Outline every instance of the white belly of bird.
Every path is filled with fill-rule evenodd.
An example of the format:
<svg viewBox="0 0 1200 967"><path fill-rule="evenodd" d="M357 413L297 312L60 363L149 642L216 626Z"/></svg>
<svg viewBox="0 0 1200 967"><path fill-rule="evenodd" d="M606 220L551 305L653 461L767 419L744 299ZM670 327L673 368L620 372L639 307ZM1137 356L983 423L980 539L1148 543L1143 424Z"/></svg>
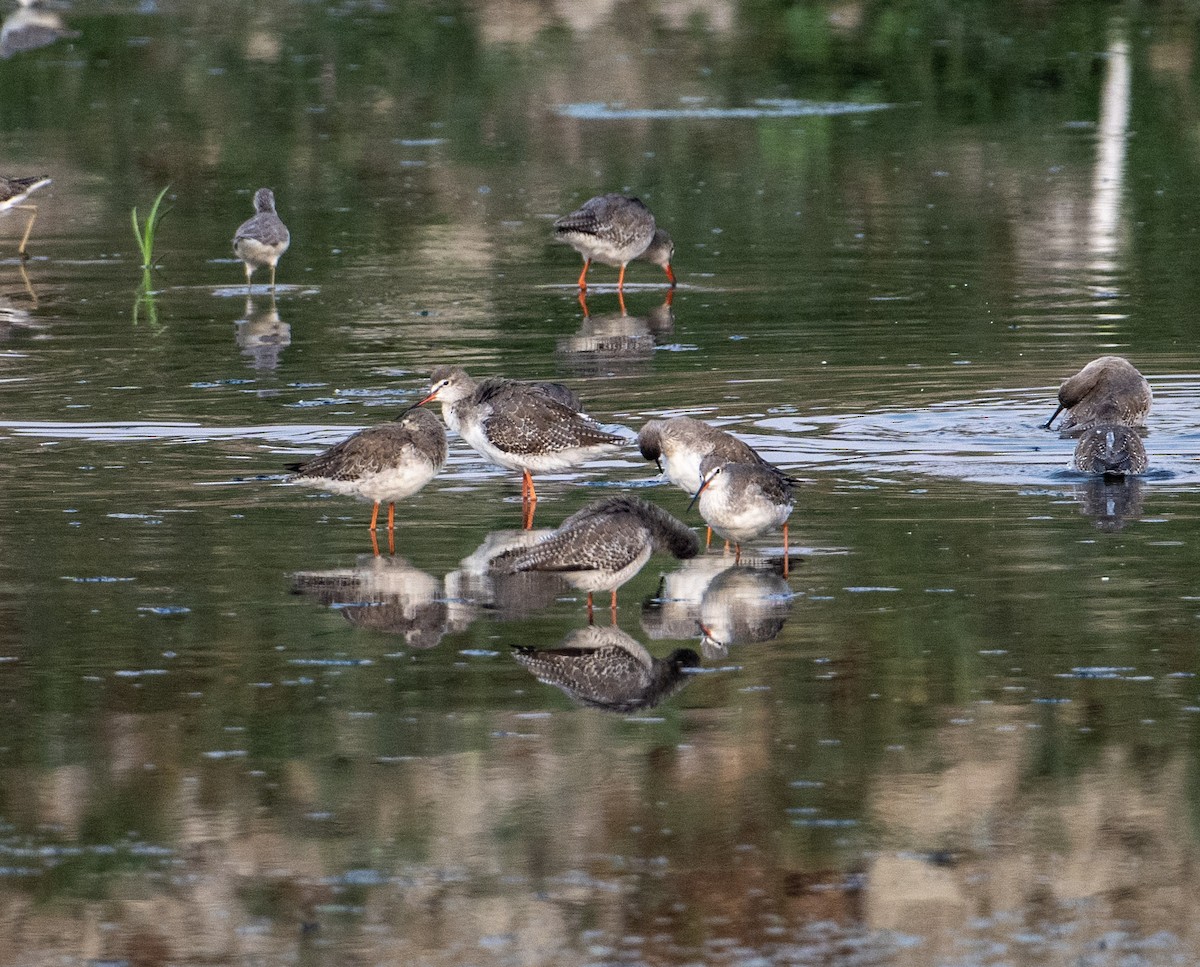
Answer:
<svg viewBox="0 0 1200 967"><path fill-rule="evenodd" d="M431 465L422 462L362 474L353 479L307 478L293 478L293 482L320 488L336 494L351 496L370 501L389 502L399 501L415 493L431 480L436 472Z"/></svg>
<svg viewBox="0 0 1200 967"><path fill-rule="evenodd" d="M668 479L688 493L693 494L700 488L702 481L700 470L701 459L704 455L694 450L686 448L679 448L674 452L663 452L663 464Z"/></svg>
<svg viewBox="0 0 1200 967"><path fill-rule="evenodd" d="M479 422L463 422L456 428L466 443L492 463L508 469L536 473L559 470L578 465L607 450L614 449L616 445L604 444L587 447L577 447L554 451L526 453L512 453L496 447L488 438Z"/></svg>
<svg viewBox="0 0 1200 967"><path fill-rule="evenodd" d="M236 241L235 252L239 258L256 266L275 266L287 247L286 245L267 245L252 238L241 238Z"/></svg>
<svg viewBox="0 0 1200 967"><path fill-rule="evenodd" d="M752 499L739 501L736 506L707 490L700 497L699 506L701 514L712 529L725 539L740 543L750 540L782 525L791 513L794 504L778 505L766 499Z"/></svg>
<svg viewBox="0 0 1200 967"><path fill-rule="evenodd" d="M611 591L617 589L639 572L651 555L651 547L647 544L632 562L619 570L592 570L563 572L562 576L576 589L586 592Z"/></svg>

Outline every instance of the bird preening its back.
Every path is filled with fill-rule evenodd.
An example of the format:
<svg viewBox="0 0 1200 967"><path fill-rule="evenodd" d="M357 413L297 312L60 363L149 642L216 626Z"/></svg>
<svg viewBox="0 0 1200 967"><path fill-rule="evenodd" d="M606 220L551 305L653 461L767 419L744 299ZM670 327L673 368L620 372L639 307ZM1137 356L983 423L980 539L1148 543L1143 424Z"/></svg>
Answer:
<svg viewBox="0 0 1200 967"><path fill-rule="evenodd" d="M1144 426L1152 404L1152 392L1149 384L1140 372L1124 357L1110 355L1097 358L1063 381L1058 392L1059 407L1045 425L1048 429L1061 412L1067 409L1067 415L1059 426L1060 434L1074 434L1095 425L1108 424L1135 427Z"/></svg>
<svg viewBox="0 0 1200 967"><path fill-rule="evenodd" d="M674 252L674 242L668 233L657 226L654 216L639 199L611 193L589 199L577 210L556 220L554 224L555 238L575 248L584 259L584 266L578 280L578 288L586 290L588 270L592 261L619 266L618 289L623 289L626 265L635 259L647 261L662 267L672 287L677 284L671 263Z"/></svg>
<svg viewBox="0 0 1200 967"><path fill-rule="evenodd" d="M593 591L609 590L612 594L612 609L616 609L616 589L636 574L654 551L669 553L680 559L693 558L699 551L699 540L692 530L661 508L635 497L623 495L595 501L569 517L541 541L500 554L490 562L490 569L500 574L539 571L560 574L576 587L587 592L589 613Z"/></svg>

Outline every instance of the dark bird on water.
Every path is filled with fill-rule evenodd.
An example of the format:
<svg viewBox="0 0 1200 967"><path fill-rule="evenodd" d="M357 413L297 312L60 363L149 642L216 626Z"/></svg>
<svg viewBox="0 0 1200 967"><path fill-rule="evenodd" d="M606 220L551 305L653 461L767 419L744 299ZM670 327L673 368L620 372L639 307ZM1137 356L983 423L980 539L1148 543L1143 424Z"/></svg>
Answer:
<svg viewBox="0 0 1200 967"><path fill-rule="evenodd" d="M1060 433L1073 435L1092 426L1107 424L1134 427L1143 427L1151 407L1152 392L1149 384L1139 371L1123 356L1103 356L1090 362L1077 373L1063 381L1058 392L1059 407L1043 427L1048 429L1064 408L1068 413L1059 426Z"/></svg>

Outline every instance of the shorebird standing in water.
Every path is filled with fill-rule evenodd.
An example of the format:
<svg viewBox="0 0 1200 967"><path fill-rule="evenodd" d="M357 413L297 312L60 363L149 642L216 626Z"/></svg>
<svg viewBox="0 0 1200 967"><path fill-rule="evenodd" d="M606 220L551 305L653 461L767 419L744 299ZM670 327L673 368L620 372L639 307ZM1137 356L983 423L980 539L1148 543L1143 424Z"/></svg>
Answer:
<svg viewBox="0 0 1200 967"><path fill-rule="evenodd" d="M444 420L465 442L489 461L503 468L522 471L523 527L531 528L537 499L531 474L574 466L624 445L624 438L607 431L577 409L578 401L567 388L558 384L526 383L494 377L477 383L460 367L438 367L432 371L430 392L418 405L436 401L441 403Z"/></svg>
<svg viewBox="0 0 1200 967"><path fill-rule="evenodd" d="M794 507L791 482L772 467L731 461L712 453L700 463L702 481L692 500L693 505L698 502L701 515L712 529L735 545L735 562L741 558L741 544L782 525L784 541L784 577L788 575L788 519Z"/></svg>
<svg viewBox="0 0 1200 967"><path fill-rule="evenodd" d="M655 550L670 553L681 560L695 557L699 550L699 542L692 530L659 507L634 497L622 495L595 501L566 519L559 527L537 543L507 551L490 560L489 567L494 573L511 574L534 571L550 572L561 576L577 589L587 592L587 608L590 623L593 613L593 592L610 590L612 621L616 622L617 589L637 573Z"/></svg>
<svg viewBox="0 0 1200 967"><path fill-rule="evenodd" d="M0 212L12 210L21 210L29 213L29 218L18 248L18 253L23 259L28 257L26 253L26 245L37 215L37 206L23 203L32 193L51 183L51 179L47 176L17 177L0 176Z"/></svg>
<svg viewBox="0 0 1200 967"><path fill-rule="evenodd" d="M322 488L331 492L365 499L375 503L370 524L373 543L381 503L388 502L389 550L394 549L393 539L395 503L421 490L440 470L447 460L447 439L441 424L434 415L420 409L410 408L393 421L364 429L307 461L287 466L293 473L287 481Z"/></svg>
<svg viewBox="0 0 1200 967"><path fill-rule="evenodd" d="M672 288L677 284L671 265L675 245L669 234L656 226L654 216L640 200L618 194L607 194L589 199L576 211L561 217L554 222L555 238L575 248L585 260L578 282L580 290L586 290L588 270L592 261L619 266L618 291L622 292L627 263L638 258L663 267Z"/></svg>
<svg viewBox="0 0 1200 967"><path fill-rule="evenodd" d="M786 475L761 457L754 448L725 431L699 420L687 416L648 421L638 434L637 441L641 454L648 460L653 460L670 481L690 494L696 494L702 487L701 463L706 457L713 456L725 462L746 464L763 468L777 475L787 483ZM712 526L706 534L706 548L711 542Z"/></svg>
<svg viewBox="0 0 1200 967"><path fill-rule="evenodd" d="M232 241L234 251L238 258L244 262L248 291L251 287L251 278L254 270L260 267L270 267L270 291L275 292L276 265L290 245L290 233L276 212L275 197L271 189L261 188L256 191L254 198L255 215L239 226Z"/></svg>
<svg viewBox="0 0 1200 967"><path fill-rule="evenodd" d="M1059 427L1059 433L1073 435L1094 426L1108 424L1131 427L1143 426L1151 408L1152 392L1148 382L1128 360L1119 356L1104 356L1091 361L1079 372L1063 381L1058 392L1059 405L1054 414L1044 425L1047 430L1064 409L1069 411Z"/></svg>

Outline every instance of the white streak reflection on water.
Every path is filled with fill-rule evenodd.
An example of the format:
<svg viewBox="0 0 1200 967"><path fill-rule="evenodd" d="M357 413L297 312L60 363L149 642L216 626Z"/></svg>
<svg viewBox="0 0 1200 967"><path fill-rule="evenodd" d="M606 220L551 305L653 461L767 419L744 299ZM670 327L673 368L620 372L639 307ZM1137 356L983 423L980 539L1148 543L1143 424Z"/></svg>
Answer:
<svg viewBox="0 0 1200 967"><path fill-rule="evenodd" d="M945 401L918 408L889 408L858 414L808 414L754 418L742 421L712 420L744 438L768 459L784 468L863 474L882 472L933 476L976 483L1066 486L1086 478L1067 470L1075 442L1042 428L1052 409L1053 390L1034 388L1002 391L978 399ZM64 421L0 421L0 428L13 436L114 443L159 441L192 444L259 440L275 452L316 452L363 428L358 425L301 424L219 427L180 421L76 422ZM1200 480L1200 376L1157 377L1157 390L1147 440L1152 467L1145 480L1174 489L1192 489ZM478 458L453 445L449 476L477 477ZM592 468L645 470L646 463L633 454L591 462ZM680 409L642 414L646 417L680 415ZM630 437L628 428L609 425Z"/></svg>

